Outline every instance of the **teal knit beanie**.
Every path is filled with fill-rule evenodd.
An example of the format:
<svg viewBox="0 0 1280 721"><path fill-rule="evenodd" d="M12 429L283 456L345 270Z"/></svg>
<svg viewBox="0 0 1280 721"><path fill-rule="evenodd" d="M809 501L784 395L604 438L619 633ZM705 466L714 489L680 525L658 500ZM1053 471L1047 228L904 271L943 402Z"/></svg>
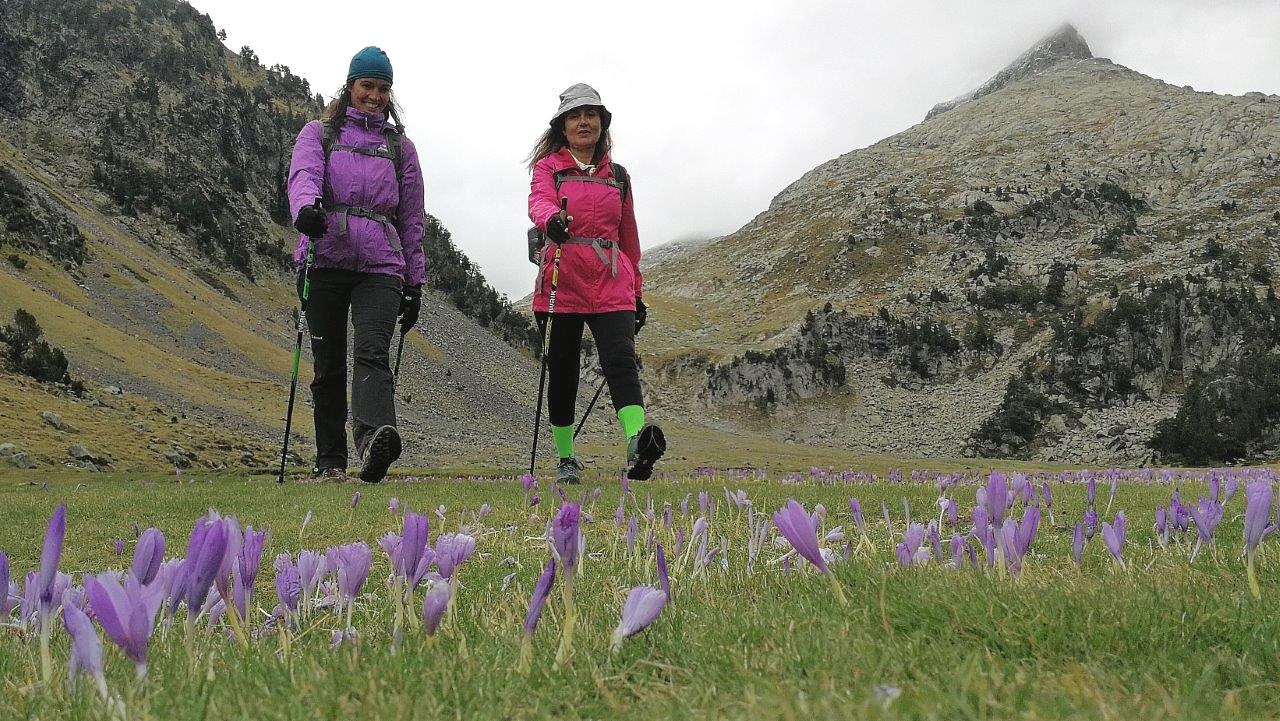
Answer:
<svg viewBox="0 0 1280 721"><path fill-rule="evenodd" d="M388 57L384 51L374 46L370 46L361 50L352 58L346 82L349 84L357 78L376 78L392 83L393 79L392 67Z"/></svg>

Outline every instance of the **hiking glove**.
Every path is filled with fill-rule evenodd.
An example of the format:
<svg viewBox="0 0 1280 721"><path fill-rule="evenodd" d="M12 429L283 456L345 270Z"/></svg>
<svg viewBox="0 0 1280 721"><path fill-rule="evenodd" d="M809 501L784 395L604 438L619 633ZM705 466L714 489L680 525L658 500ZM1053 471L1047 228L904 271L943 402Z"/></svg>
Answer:
<svg viewBox="0 0 1280 721"><path fill-rule="evenodd" d="M318 238L324 236L327 231L327 221L325 211L312 205L303 207L298 213L294 226L296 230L312 238Z"/></svg>
<svg viewBox="0 0 1280 721"><path fill-rule="evenodd" d="M546 234L552 242L561 243L568 241L570 238L566 222L559 213L551 217L547 222L546 227Z"/></svg>
<svg viewBox="0 0 1280 721"><path fill-rule="evenodd" d="M636 300L635 323L635 333L638 333L647 322L647 306L639 296Z"/></svg>
<svg viewBox="0 0 1280 721"><path fill-rule="evenodd" d="M401 329L402 334L408 332L416 323L419 317L421 304L421 286L406 286L403 290L399 312Z"/></svg>

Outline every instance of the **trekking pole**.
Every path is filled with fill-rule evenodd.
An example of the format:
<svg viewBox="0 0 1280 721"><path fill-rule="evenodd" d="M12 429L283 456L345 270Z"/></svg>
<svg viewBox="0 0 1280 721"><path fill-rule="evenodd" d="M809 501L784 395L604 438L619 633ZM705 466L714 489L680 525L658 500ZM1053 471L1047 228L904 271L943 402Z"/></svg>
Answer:
<svg viewBox="0 0 1280 721"><path fill-rule="evenodd" d="M543 333L542 353L538 394L536 405L529 473L533 476L535 468L545 384L546 380L552 323L554 316L554 308L558 285L558 274L563 244L555 242L555 247L548 304L547 319ZM566 222L573 219L567 214L568 197L562 197L560 215Z"/></svg>
<svg viewBox="0 0 1280 721"><path fill-rule="evenodd" d="M585 424L589 416L605 387L607 378L601 380L601 382L591 400L576 428L573 435L573 439L575 440Z"/></svg>
<svg viewBox="0 0 1280 721"><path fill-rule="evenodd" d="M398 376L404 345L405 337L409 330L403 330L400 334L399 342L393 374L393 380L398 380Z"/></svg>
<svg viewBox="0 0 1280 721"><path fill-rule="evenodd" d="M307 241L300 306L296 321L296 337L292 361L291 384L285 422L285 430L277 482L282 484L285 479L285 470L291 429L292 413L296 395L303 333L303 322L309 296L309 274L314 258L314 244L311 237L307 236ZM313 206L318 210L322 209L322 200L317 196Z"/></svg>

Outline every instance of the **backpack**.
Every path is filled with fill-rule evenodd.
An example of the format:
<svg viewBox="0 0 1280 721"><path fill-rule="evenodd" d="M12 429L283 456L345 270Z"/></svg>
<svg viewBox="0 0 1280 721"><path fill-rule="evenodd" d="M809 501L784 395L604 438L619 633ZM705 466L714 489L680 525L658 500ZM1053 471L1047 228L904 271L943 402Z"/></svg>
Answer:
<svg viewBox="0 0 1280 721"><path fill-rule="evenodd" d="M338 144L338 132L329 123L322 123L323 134L321 140L321 144L324 154L324 178L322 182L326 192L328 188L328 172L330 156L335 149L372 157L382 157L392 161L396 177L397 191L397 210L388 215L370 209L329 202L325 204L325 209L341 214L339 238L346 240L348 216L353 215L373 220L381 223L391 245L396 252L404 254L398 235L398 224L396 220L403 174L402 146L403 142L403 128L387 125L384 129L385 148L368 148Z"/></svg>
<svg viewBox="0 0 1280 721"><path fill-rule="evenodd" d="M611 161L614 178L610 179L592 177L591 181L616 187L620 193L620 197L624 202L629 189L629 176L624 166ZM530 262L536 265L541 265L541 253L543 248L549 241L545 234L534 225L527 232L528 256ZM565 176L570 174L567 169L553 174L553 181L558 192Z"/></svg>

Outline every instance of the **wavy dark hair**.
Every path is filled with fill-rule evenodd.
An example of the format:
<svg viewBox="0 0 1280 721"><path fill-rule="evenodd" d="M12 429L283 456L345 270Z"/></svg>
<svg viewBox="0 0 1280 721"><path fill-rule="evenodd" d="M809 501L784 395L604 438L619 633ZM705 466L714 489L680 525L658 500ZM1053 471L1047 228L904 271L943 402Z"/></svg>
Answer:
<svg viewBox="0 0 1280 721"><path fill-rule="evenodd" d="M531 173L538 160L556 152L569 145L567 138L564 132L564 118L565 114L558 115L550 124L546 131L539 137L527 159L527 167ZM602 127L600 138L596 145L592 163L598 165L602 160L605 154L611 151L612 145L610 132L607 127Z"/></svg>
<svg viewBox="0 0 1280 721"><path fill-rule="evenodd" d="M351 91L355 80L340 87L333 99L322 112L320 121L335 131L340 130L341 125L345 118L346 110L350 105ZM403 132L404 128L399 116L400 108L395 100L393 92L389 92L386 111L389 119Z"/></svg>

